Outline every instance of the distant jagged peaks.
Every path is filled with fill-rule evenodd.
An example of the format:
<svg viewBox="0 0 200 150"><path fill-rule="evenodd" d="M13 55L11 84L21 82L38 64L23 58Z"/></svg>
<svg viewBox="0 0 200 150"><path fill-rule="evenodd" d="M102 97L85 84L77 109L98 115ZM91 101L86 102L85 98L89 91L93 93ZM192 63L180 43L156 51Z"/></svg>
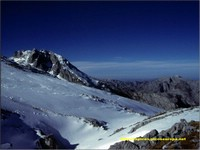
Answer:
<svg viewBox="0 0 200 150"><path fill-rule="evenodd" d="M92 79L86 74L82 72L73 65L66 59L59 55L51 51L45 50L38 50L34 48L33 50L22 50L16 51L13 57L10 57L10 59L17 63L21 65L28 66L41 70L59 78L65 79L71 82L79 83L84 85L91 86L93 83Z"/></svg>
<svg viewBox="0 0 200 150"><path fill-rule="evenodd" d="M105 80L101 81L105 86L107 88L114 93L127 97L129 97L133 99L136 99L140 101L163 109L168 110L179 108L186 108L192 106L198 106L199 104L199 81L185 80L187 79L182 78L179 76L170 76L172 77L168 77L151 80L147 81L133 82L126 82L114 80Z"/></svg>

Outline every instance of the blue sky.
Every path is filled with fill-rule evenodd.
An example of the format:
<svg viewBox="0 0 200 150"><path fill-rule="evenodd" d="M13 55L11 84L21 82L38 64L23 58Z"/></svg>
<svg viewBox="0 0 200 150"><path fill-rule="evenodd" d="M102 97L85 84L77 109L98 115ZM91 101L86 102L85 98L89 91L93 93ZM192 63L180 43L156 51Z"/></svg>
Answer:
<svg viewBox="0 0 200 150"><path fill-rule="evenodd" d="M163 76L169 76L177 74L187 78L198 78L199 66L199 6L198 1L166 1L162 2L156 1L128 1L124 2L116 1L107 2L103 1L99 2L72 2L62 1L58 2L54 1L46 2L42 1L32 2L25 1L7 2L3 1L1 6L2 8L2 43L1 47L3 55L12 56L15 50L26 49L31 49L35 48L51 50L67 58L79 68L90 75L102 78L135 79L140 79L155 78Z"/></svg>

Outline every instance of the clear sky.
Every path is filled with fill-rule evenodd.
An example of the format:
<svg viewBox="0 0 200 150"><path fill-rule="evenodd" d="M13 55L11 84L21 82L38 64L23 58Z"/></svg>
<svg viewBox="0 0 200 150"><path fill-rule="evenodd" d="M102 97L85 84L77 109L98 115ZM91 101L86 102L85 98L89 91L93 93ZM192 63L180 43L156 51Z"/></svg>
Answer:
<svg viewBox="0 0 200 150"><path fill-rule="evenodd" d="M108 2L102 1L77 2L62 1L58 2L54 1L45 2L40 1L32 2L25 1L7 2L3 1L1 4L1 32L2 39L1 46L2 54L8 56L12 56L15 50L28 49L36 48L50 50L62 55L74 64L81 70L92 76L103 78L132 79L138 79L155 78L163 76L169 76L178 74L188 78L198 78L199 74L199 1L163 1L125 1L127 2L113 1Z"/></svg>

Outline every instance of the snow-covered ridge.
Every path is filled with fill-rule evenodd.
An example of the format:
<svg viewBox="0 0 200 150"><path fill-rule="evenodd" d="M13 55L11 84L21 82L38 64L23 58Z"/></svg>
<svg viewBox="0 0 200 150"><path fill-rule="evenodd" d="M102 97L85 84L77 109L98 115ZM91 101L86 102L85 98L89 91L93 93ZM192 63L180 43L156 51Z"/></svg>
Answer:
<svg viewBox="0 0 200 150"><path fill-rule="evenodd" d="M13 57L10 57L9 59L23 66L28 66L31 68L38 69L38 70L46 72L61 79L67 80L71 82L79 83L84 85L91 86L95 85L96 81L95 82L93 78L92 80L89 76L82 72L74 66L66 59L62 57L62 56L51 51L34 49L32 50L28 50L16 51Z"/></svg>
<svg viewBox="0 0 200 150"><path fill-rule="evenodd" d="M11 60L12 60L17 63L23 65L28 65L29 63L28 64L28 59L31 53L31 50L22 51L24 50L20 51L16 51L15 53L15 56L8 58Z"/></svg>

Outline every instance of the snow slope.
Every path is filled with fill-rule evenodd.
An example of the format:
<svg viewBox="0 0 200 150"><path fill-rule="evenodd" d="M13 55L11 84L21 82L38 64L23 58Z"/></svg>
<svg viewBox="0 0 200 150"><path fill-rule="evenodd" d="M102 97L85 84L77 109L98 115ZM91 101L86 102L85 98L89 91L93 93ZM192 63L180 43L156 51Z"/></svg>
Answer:
<svg viewBox="0 0 200 150"><path fill-rule="evenodd" d="M77 148L95 148L98 144L98 139L110 135L115 130L120 127L129 125L133 123L147 118L147 115L153 115L158 112L162 111L162 110L136 101L121 97L99 90L57 79L53 77L35 73L22 71L8 65L3 62L1 63L2 73L1 77L2 82L1 86L2 90L1 96L2 108L11 111L15 112L20 115L23 121L32 128L42 128L45 132L49 133L53 132L53 129L59 132L61 136L73 144L79 144ZM90 122L86 121L88 118L106 122L105 126L94 127ZM103 127L107 127L106 131Z"/></svg>
<svg viewBox="0 0 200 150"><path fill-rule="evenodd" d="M125 98L103 91L72 83L49 76L20 70L10 66L2 62L1 65L1 102L2 108L16 113L20 115L20 119L28 126L32 129L37 131L40 130L47 134L53 134L58 139L68 148L88 149L95 148L109 148L110 145L119 141L120 137L141 136L150 131L151 129L156 127L161 130L166 128L173 122L177 122L181 118L190 119L198 120L198 109L187 110L180 113L175 117L169 117L160 118L153 124L149 123L132 133L128 133L132 128L145 119L162 111L163 110L136 101ZM4 139L4 145L12 141L13 148L21 148L17 140ZM30 143L27 148L33 148ZM162 123L167 121L166 126ZM35 137L37 132L35 132L34 137ZM116 132L117 129L120 132ZM6 137L3 134L2 137Z"/></svg>
<svg viewBox="0 0 200 150"><path fill-rule="evenodd" d="M142 121L131 125L125 129L124 128L123 132L117 134L118 138L119 137L117 141L118 142L120 142L120 138L134 138L138 137L143 136L151 131L155 129L159 132L163 130L167 130L167 129L171 128L171 126L178 122L180 122L180 119L184 119L189 122L193 120L198 121L200 121L200 118L199 107L192 107L190 108L179 109L172 111L168 111L168 112L145 119ZM100 147L98 147L103 149L105 148L109 148L109 146L117 142L113 142L114 143L108 143L108 145L104 145ZM141 126L140 127L133 130L139 123ZM144 124L142 125L140 124Z"/></svg>

